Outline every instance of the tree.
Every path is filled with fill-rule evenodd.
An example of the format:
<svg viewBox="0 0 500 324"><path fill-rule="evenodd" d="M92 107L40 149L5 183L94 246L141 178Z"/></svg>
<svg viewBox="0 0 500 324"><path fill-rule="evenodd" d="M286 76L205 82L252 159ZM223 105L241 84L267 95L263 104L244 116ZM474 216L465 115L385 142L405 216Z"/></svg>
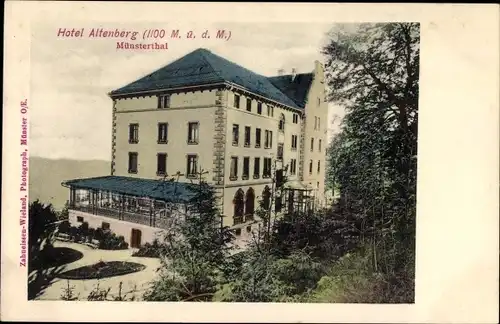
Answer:
<svg viewBox="0 0 500 324"><path fill-rule="evenodd" d="M29 204L29 223L28 242L30 250L29 259L29 270L35 268L40 261L41 251L48 246L52 246L55 231L57 226L58 217L51 204L47 205L42 204L39 200L37 200Z"/></svg>
<svg viewBox="0 0 500 324"><path fill-rule="evenodd" d="M44 263L45 255L49 255L53 245L54 234L57 227L58 217L51 204L46 205L37 200L29 204L28 239L29 250L28 269L28 299L33 299L40 295L46 287L48 287L55 276L61 271L60 267L48 269Z"/></svg>
<svg viewBox="0 0 500 324"><path fill-rule="evenodd" d="M226 272L232 267L230 265L233 235L228 228L222 225L222 218L217 203L215 189L203 180L204 171L200 171L197 183L192 183L190 187L194 194L187 203L185 211L177 210L174 214L181 216L181 220L172 224L162 243L163 256L159 279L154 282L151 289L144 296L145 300L156 301L201 301L210 300L219 286L224 283Z"/></svg>
<svg viewBox="0 0 500 324"><path fill-rule="evenodd" d="M327 59L325 68L330 100L344 106L346 111L341 130L329 149L329 180L340 188L342 209L344 216L356 222L362 235L373 248L373 265L375 269L390 272L404 271L413 260L414 251L416 204L416 171L419 77L419 23L388 23L384 24L362 24L355 27L345 25L331 32L331 41L322 49Z"/></svg>

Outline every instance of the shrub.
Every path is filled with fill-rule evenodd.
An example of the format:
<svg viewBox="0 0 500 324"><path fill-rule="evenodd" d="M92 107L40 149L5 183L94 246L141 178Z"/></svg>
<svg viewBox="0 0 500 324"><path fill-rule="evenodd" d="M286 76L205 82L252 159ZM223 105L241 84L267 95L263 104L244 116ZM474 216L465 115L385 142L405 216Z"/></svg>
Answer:
<svg viewBox="0 0 500 324"><path fill-rule="evenodd" d="M156 239L151 243L146 243L142 246L141 246L139 250L132 255L138 257L143 257L160 258L162 253L162 248L164 247L160 244L158 239Z"/></svg>
<svg viewBox="0 0 500 324"><path fill-rule="evenodd" d="M414 293L413 271L409 269L399 273L383 273L374 271L372 265L372 251L369 247L365 249L361 249L351 254L347 254L341 258L331 268L326 275L319 280L316 288L305 298L304 302L341 303L412 303L414 299L413 295Z"/></svg>
<svg viewBox="0 0 500 324"><path fill-rule="evenodd" d="M107 233L103 235L105 236L99 242L99 249L112 250L128 249L128 243L126 243L123 236L119 236L119 237L114 233L105 232Z"/></svg>
<svg viewBox="0 0 500 324"><path fill-rule="evenodd" d="M79 231L82 236L87 237L89 234L89 226L88 222L83 222L79 227Z"/></svg>
<svg viewBox="0 0 500 324"><path fill-rule="evenodd" d="M69 234L71 238L71 240L77 243L89 243L93 240L99 241L98 249L113 250L128 249L128 243L125 242L125 238L122 236L116 236L116 234L106 231L101 228L93 229L95 228L90 228L87 222L82 223L79 227L71 226L70 227L69 222L65 221L59 225L59 229L61 232Z"/></svg>
<svg viewBox="0 0 500 324"><path fill-rule="evenodd" d="M70 232L71 225L70 225L69 221L65 220L66 221L61 222L58 227L58 230L60 233L69 234Z"/></svg>

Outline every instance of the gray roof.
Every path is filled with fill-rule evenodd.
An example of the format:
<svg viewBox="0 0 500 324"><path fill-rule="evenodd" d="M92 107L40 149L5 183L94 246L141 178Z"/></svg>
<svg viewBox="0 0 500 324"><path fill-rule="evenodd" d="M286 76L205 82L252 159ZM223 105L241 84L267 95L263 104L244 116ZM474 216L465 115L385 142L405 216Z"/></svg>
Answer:
<svg viewBox="0 0 500 324"><path fill-rule="evenodd" d="M139 197L147 197L168 202L187 202L195 196L195 185L188 183L158 180L136 178L119 176L104 176L99 177L76 179L64 181L63 185L77 189L98 190Z"/></svg>
<svg viewBox="0 0 500 324"><path fill-rule="evenodd" d="M258 74L211 52L209 50L200 48L155 71L148 75L110 93L111 97L138 92L151 91L163 89L228 82L241 86L249 91L290 107L301 109L305 107L304 102L304 92L306 95L311 82L306 75L300 78L301 82L286 83L283 77L273 77L269 78ZM294 86L304 88L295 91L290 88Z"/></svg>
<svg viewBox="0 0 500 324"><path fill-rule="evenodd" d="M299 107L305 107L309 90L313 79L313 73L305 73L303 74L297 74L292 79L292 75L286 75L270 77L268 78L275 87L276 87L295 102Z"/></svg>

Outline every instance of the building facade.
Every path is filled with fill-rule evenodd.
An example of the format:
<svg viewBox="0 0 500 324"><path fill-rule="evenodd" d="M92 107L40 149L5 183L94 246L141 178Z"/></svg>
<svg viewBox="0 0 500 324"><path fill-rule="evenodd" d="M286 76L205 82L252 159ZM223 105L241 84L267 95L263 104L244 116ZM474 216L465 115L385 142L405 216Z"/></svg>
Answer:
<svg viewBox="0 0 500 324"><path fill-rule="evenodd" d="M160 180L173 177L178 181L187 183L201 176L217 189L224 225L234 227L237 237L246 238L258 223L254 214L260 200L265 199L275 188L276 171L281 170L285 176L285 186L293 191L282 195L280 202L270 202L278 209L290 202L294 194L293 189L305 189L318 205L324 202L325 156L328 110L325 98L324 72L321 63L315 62L312 73L280 75L273 77L264 77L225 59L205 49L198 49L147 76L109 94L113 103L112 133L111 176L135 179Z"/></svg>

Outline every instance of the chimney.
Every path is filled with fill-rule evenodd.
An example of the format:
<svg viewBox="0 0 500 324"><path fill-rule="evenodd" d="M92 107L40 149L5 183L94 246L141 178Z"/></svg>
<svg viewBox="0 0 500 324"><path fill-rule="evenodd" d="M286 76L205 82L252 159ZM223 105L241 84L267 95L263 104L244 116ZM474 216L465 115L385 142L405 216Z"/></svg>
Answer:
<svg viewBox="0 0 500 324"><path fill-rule="evenodd" d="M296 76L296 68L292 68L291 75L291 79L293 82Z"/></svg>
<svg viewBox="0 0 500 324"><path fill-rule="evenodd" d="M285 72L285 70L283 69L279 69L278 72L278 76L283 76Z"/></svg>

